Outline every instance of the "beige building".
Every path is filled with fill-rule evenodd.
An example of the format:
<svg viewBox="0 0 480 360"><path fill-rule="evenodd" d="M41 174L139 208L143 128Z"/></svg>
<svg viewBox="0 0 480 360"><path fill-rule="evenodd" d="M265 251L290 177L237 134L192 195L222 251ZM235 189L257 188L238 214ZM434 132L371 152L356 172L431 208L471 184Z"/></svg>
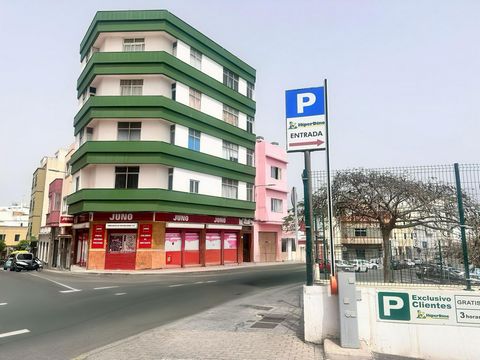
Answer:
<svg viewBox="0 0 480 360"><path fill-rule="evenodd" d="M18 245L21 240L25 240L27 232L29 215L28 208L23 206L12 205L8 207L0 207L0 240L4 240L8 248L12 248Z"/></svg>
<svg viewBox="0 0 480 360"><path fill-rule="evenodd" d="M46 216L48 212L48 186L55 178L63 178L66 171L65 162L65 157L68 150L64 149L59 149L54 157L45 157L41 160L40 165L33 173L30 206L30 213L28 223L27 240L38 240L39 238L41 228L46 226Z"/></svg>

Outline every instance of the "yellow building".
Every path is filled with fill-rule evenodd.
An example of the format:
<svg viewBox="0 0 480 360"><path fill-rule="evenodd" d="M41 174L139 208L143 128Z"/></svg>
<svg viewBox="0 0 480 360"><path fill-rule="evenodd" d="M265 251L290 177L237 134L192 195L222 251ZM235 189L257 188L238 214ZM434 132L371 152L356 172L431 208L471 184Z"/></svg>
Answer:
<svg viewBox="0 0 480 360"><path fill-rule="evenodd" d="M28 227L28 221L29 215L28 208L21 206L13 205L9 207L0 207L0 241L4 240L8 248L12 248L18 245L21 240L26 240L27 231Z"/></svg>

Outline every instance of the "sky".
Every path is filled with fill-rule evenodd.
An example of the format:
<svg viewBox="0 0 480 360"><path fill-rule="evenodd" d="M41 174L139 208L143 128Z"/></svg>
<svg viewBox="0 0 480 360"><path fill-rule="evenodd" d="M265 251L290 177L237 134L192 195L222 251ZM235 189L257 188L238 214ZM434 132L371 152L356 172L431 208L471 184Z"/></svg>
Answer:
<svg viewBox="0 0 480 360"><path fill-rule="evenodd" d="M4 44L0 49L0 132L0 207L23 201L29 204L32 176L44 156L53 156L58 149L73 143L73 118L77 111L76 80L80 73L79 44L96 12L100 10L167 9L256 69L256 133L269 141L276 141L285 147L285 90L321 86L328 79L330 158L332 169L466 163L477 163L480 152L478 110L480 89L479 2L475 0L442 1L438 0L314 0L215 0L135 1L113 0L52 1L0 0L0 31ZM301 172L304 165L302 153L288 154L288 184L301 189ZM315 152L312 156L312 170L325 170L325 152Z"/></svg>

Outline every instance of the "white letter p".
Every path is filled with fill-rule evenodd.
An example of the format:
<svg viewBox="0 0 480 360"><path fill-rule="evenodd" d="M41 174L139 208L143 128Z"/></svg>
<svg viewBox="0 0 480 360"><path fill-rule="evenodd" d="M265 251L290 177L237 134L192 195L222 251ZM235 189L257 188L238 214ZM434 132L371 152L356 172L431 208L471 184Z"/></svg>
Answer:
<svg viewBox="0 0 480 360"><path fill-rule="evenodd" d="M316 97L314 93L301 93L297 94L297 113L302 114L300 113L304 113L304 108L310 106L314 104L316 100Z"/></svg>
<svg viewBox="0 0 480 360"><path fill-rule="evenodd" d="M404 302L402 298L395 296L384 296L383 299L383 304L384 312L385 316L391 316L391 314L390 310L395 309L397 310L403 308L404 304Z"/></svg>

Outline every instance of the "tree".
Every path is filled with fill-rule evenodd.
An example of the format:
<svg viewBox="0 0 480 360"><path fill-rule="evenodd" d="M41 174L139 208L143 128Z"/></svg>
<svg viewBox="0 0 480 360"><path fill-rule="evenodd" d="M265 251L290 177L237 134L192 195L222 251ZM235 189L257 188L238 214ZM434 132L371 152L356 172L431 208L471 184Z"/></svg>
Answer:
<svg viewBox="0 0 480 360"><path fill-rule="evenodd" d="M390 172L381 172L373 170L359 170L337 172L332 185L332 194L334 206L334 215L338 219L347 218L351 219L356 218L366 221L378 223L382 235L384 259L384 281L393 281L391 267L391 245L390 238L392 230L410 228L421 226L433 229L450 230L458 225L455 188L449 185L413 180L405 174L394 174ZM324 201L319 199L320 204Z"/></svg>
<svg viewBox="0 0 480 360"><path fill-rule="evenodd" d="M4 240L0 240L0 254L4 252L6 248L6 244Z"/></svg>
<svg viewBox="0 0 480 360"><path fill-rule="evenodd" d="M17 250L28 250L26 249L30 248L30 242L27 240L21 240L17 245L17 247L16 245Z"/></svg>

